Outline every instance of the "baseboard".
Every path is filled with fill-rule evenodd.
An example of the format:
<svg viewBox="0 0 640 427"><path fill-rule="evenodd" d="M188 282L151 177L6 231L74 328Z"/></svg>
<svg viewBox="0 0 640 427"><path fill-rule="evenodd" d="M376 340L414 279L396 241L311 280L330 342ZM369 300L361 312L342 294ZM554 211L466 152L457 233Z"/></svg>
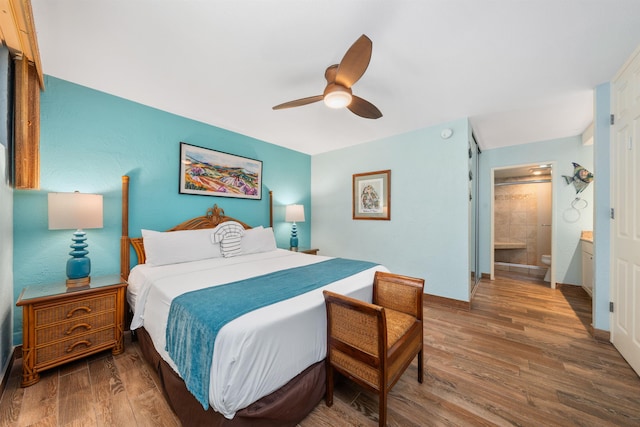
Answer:
<svg viewBox="0 0 640 427"><path fill-rule="evenodd" d="M572 284L566 283L556 282L556 289L563 287L580 287L581 285Z"/></svg>
<svg viewBox="0 0 640 427"><path fill-rule="evenodd" d="M602 342L610 343L610 331L601 330L599 329L593 328L593 326L590 326L589 331L591 334L597 341Z"/></svg>
<svg viewBox="0 0 640 427"><path fill-rule="evenodd" d="M22 357L22 345L15 347L9 360L5 371L4 371L0 385L0 396L4 395L5 388L12 370L15 360Z"/></svg>
<svg viewBox="0 0 640 427"><path fill-rule="evenodd" d="M470 303L465 301L458 300L444 297L428 294L424 294L423 300L426 305L439 306L461 310L470 311Z"/></svg>
<svg viewBox="0 0 640 427"><path fill-rule="evenodd" d="M481 279L490 279L491 277L490 273L483 273L485 272L481 273Z"/></svg>

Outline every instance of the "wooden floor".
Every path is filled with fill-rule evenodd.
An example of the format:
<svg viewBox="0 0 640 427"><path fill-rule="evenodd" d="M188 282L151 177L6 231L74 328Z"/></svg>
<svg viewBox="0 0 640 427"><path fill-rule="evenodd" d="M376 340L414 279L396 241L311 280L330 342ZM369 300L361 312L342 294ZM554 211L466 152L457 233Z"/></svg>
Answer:
<svg viewBox="0 0 640 427"><path fill-rule="evenodd" d="M388 425L393 426L569 426L640 426L640 380L612 345L595 341L587 332L591 317L590 299L580 287L567 286L552 291L544 283L502 277L493 282L482 281L474 298L471 312L425 306L425 382L419 385L415 361L392 391L389 400ZM158 381L143 361L136 343L127 342L125 354L114 357L108 352L44 374L40 382L25 389L19 387L20 362L15 364L0 402L0 425L36 426L175 426L179 424L157 387ZM377 426L377 397L344 380L337 385L333 408L327 408L322 401L311 414L300 423L301 427L326 426Z"/></svg>

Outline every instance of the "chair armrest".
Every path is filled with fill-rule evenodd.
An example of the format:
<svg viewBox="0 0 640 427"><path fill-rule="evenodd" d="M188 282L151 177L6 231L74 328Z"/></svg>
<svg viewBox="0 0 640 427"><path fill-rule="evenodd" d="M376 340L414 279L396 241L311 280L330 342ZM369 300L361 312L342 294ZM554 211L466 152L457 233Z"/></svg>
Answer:
<svg viewBox="0 0 640 427"><path fill-rule="evenodd" d="M382 307L359 300L325 290L323 292L326 304L328 333L328 349L335 348L356 358L370 363L374 359L379 359L386 348L386 340L384 311Z"/></svg>
<svg viewBox="0 0 640 427"><path fill-rule="evenodd" d="M423 318L423 308L422 304L424 285L424 279L405 276L379 271L375 273L373 288L373 304L405 313L413 316L420 320Z"/></svg>

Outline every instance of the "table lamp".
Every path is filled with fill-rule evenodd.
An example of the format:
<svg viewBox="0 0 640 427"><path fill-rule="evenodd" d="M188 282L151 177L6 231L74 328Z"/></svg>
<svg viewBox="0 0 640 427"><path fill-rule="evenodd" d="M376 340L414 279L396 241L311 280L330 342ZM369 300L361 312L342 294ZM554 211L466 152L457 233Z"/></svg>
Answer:
<svg viewBox="0 0 640 427"><path fill-rule="evenodd" d="M297 227L296 222L304 222L305 219L304 214L304 205L295 204L291 205L287 205L285 212L285 222L293 222L291 231L290 246L290 250L297 251L298 247Z"/></svg>
<svg viewBox="0 0 640 427"><path fill-rule="evenodd" d="M86 239L86 234L82 229L103 227L103 195L80 193L76 191L72 193L48 193L48 226L49 230L62 229L75 229L72 239L73 243L69 246L73 249L69 253L72 257L67 262L66 271L67 277L66 284L68 288L87 286L90 282L90 274L91 266L90 259L86 257L88 253Z"/></svg>

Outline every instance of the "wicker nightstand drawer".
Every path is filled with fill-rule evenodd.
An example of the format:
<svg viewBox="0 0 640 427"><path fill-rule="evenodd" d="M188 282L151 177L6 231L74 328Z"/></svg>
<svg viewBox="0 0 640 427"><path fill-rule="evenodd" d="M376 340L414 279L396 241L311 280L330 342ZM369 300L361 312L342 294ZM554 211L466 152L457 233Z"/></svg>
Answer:
<svg viewBox="0 0 640 427"><path fill-rule="evenodd" d="M64 283L28 287L24 289L16 304L23 308L23 372L21 386L26 387L39 381L39 372L106 349L112 349L113 354L123 353L124 313L126 284L118 275L92 278L89 287L68 289Z"/></svg>
<svg viewBox="0 0 640 427"><path fill-rule="evenodd" d="M111 348L115 342L115 338L114 327L109 328L82 335L77 336L67 340L54 343L40 347L36 347L36 365L41 367L46 364L61 361L65 361L71 357L85 353L90 354L101 349Z"/></svg>
<svg viewBox="0 0 640 427"><path fill-rule="evenodd" d="M36 308L35 312L36 328L40 327L44 325L49 325L55 322L78 318L86 315L115 309L116 292L95 298L85 298L62 305L56 305L44 308Z"/></svg>
<svg viewBox="0 0 640 427"><path fill-rule="evenodd" d="M40 345L85 334L109 326L115 326L115 312L112 307L111 311L99 313L94 315L86 316L60 323L51 326L36 328L36 342Z"/></svg>

